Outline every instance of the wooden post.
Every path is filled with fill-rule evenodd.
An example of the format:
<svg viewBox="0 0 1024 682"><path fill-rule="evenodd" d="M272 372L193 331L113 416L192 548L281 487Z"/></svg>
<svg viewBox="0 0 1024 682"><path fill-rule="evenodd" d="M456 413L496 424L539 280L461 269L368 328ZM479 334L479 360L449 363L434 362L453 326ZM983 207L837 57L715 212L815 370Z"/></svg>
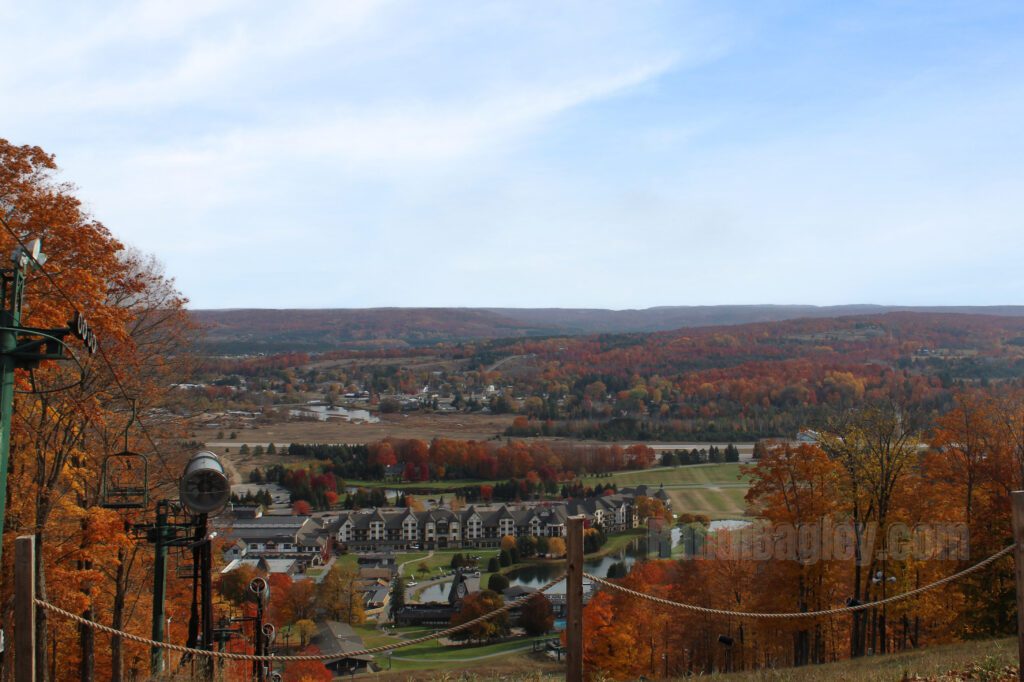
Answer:
<svg viewBox="0 0 1024 682"><path fill-rule="evenodd" d="M567 568L566 591L567 617L566 627L567 647L567 667L566 678L567 682L582 682L583 678L583 555L584 516L574 516L567 519Z"/></svg>
<svg viewBox="0 0 1024 682"><path fill-rule="evenodd" d="M1017 601L1018 633L1019 679L1024 681L1024 491L1012 491L1011 496L1012 502L1014 537L1016 545L1014 553L1015 559L1016 593Z"/></svg>
<svg viewBox="0 0 1024 682"><path fill-rule="evenodd" d="M15 548L15 588L14 592L15 644L15 682L36 682L36 625L35 586L34 535L17 536Z"/></svg>

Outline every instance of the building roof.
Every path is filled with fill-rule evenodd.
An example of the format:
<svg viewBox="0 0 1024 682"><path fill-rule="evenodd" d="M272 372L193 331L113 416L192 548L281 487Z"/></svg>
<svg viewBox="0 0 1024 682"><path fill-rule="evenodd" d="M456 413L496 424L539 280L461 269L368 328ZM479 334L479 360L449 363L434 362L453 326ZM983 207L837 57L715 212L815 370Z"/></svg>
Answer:
<svg viewBox="0 0 1024 682"><path fill-rule="evenodd" d="M323 621L318 624L317 634L309 642L318 648L322 654L335 655L337 657L322 661L326 664L337 662L346 659L352 659L364 661L372 661L372 655L350 656L345 654L364 648L362 638L354 631L350 625L336 621Z"/></svg>

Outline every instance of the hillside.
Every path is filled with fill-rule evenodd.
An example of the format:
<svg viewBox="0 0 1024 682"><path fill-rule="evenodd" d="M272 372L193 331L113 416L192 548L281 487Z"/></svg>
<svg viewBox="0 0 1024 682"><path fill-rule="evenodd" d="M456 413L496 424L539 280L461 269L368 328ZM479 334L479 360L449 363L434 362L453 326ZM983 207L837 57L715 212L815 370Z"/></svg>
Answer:
<svg viewBox="0 0 1024 682"><path fill-rule="evenodd" d="M192 318L206 330L206 345L211 352L234 353L418 347L451 342L485 339L666 331L683 328L736 325L807 318L822 318L895 312L962 313L1013 316L1024 316L1024 306L972 307L919 307L856 305L834 306L775 305L677 306L630 310L551 308L386 308L354 309L240 309L191 311Z"/></svg>
<svg viewBox="0 0 1024 682"><path fill-rule="evenodd" d="M963 680L986 680L990 682L1017 680L1017 650L1015 638L970 641L906 651L898 654L883 656L873 656L816 666L716 675L711 677L727 682L824 682L834 680L845 680L860 682L897 682L908 681L931 682L951 682Z"/></svg>

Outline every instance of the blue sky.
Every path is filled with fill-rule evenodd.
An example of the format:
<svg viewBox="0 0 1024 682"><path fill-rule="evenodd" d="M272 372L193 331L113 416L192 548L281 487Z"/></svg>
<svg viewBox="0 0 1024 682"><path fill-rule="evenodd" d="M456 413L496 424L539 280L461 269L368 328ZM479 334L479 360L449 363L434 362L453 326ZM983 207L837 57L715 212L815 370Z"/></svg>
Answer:
<svg viewBox="0 0 1024 682"><path fill-rule="evenodd" d="M52 151L90 210L122 240L158 256L196 308L257 307L483 306L639 308L660 305L751 303L1023 304L1024 197L1024 6L1016 2L408 2L404 1L29 3L0 0L0 137Z"/></svg>

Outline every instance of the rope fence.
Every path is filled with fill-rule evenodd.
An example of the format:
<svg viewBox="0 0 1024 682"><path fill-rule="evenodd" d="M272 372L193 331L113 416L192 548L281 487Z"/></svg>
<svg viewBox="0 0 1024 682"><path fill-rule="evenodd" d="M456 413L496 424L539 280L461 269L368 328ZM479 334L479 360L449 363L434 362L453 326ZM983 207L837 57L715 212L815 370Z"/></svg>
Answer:
<svg viewBox="0 0 1024 682"><path fill-rule="evenodd" d="M655 603L663 606L712 615L754 619L780 619L821 617L860 611L911 598L957 580L983 568L1012 552L1017 544L1011 544L993 555L959 572L913 590L880 600L826 610L784 613L764 613L723 610L678 602L658 597L634 590L584 572L584 577L614 592Z"/></svg>
<svg viewBox="0 0 1024 682"><path fill-rule="evenodd" d="M378 654L435 640L464 631L523 605L539 593L546 592L566 578L564 574L540 587L537 593L531 593L509 602L501 607L464 623L427 635L390 644L342 653L287 655L256 655L200 649L156 641L116 629L87 619L42 600L34 599L37 606L89 628L141 644L191 655L238 661L274 661L283 662L320 661ZM991 564L1010 553L1017 547L1012 544L985 559L959 572L910 591L872 602L816 611L781 613L763 613L725 610L678 602L637 591L585 572L581 575L593 583L611 591L664 606L706 614L751 619L786 619L822 617L856 612L912 598L958 580Z"/></svg>
<svg viewBox="0 0 1024 682"><path fill-rule="evenodd" d="M506 604L499 608L464 623L427 635L390 644L360 650L327 654L277 655L257 655L199 649L157 641L122 631L90 620L39 599L35 599L35 605L89 628L141 644L186 654L236 661L269 661L284 662L321 661L377 654L415 645L456 634L523 605L539 593L547 591L566 578L564 574L539 588L538 592L525 595Z"/></svg>

